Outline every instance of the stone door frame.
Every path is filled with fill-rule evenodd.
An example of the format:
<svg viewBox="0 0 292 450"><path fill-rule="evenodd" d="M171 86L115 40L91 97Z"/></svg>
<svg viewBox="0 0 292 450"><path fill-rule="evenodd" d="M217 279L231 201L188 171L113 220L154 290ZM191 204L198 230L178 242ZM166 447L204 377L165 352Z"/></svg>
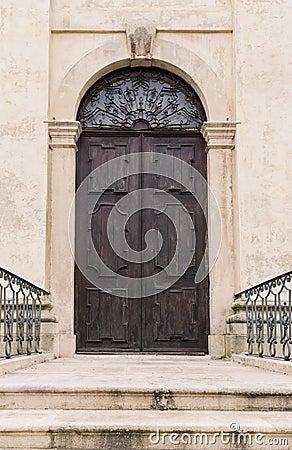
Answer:
<svg viewBox="0 0 292 450"><path fill-rule="evenodd" d="M75 193L75 164L77 148L76 144L81 132L80 123L74 120L81 99L86 91L98 78L115 69L131 64L130 59L118 59L119 48L113 47L115 54L110 53L110 59L117 58L109 62L109 54L106 43L103 50L99 48L79 60L62 81L52 103L52 115L57 118L48 122L49 146L49 214L48 253L50 270L48 274L53 310L58 322L58 331L54 330L55 339L54 352L59 356L72 356L76 348L74 330L74 263L68 237L68 216ZM221 236L221 249L210 273L210 324L209 351L212 357L224 357L226 353L226 317L230 312L236 286L237 270L235 246L237 235L236 184L236 171L234 154L235 144L236 122L225 119L231 116L229 103L218 78L213 70L201 61L200 68L199 81L195 79L193 69L185 65L198 63L198 56L184 48L160 39L156 43L158 58L150 61L136 62L136 65L152 64L172 71L183 78L194 88L201 99L208 117L201 130L207 145L208 182L217 202L222 217ZM208 223L210 258L212 259L212 242L218 230L211 210ZM179 57L172 57L174 47L180 47ZM102 68L91 73L98 60ZM213 79L213 97L209 86ZM204 76L210 82L203 86Z"/></svg>

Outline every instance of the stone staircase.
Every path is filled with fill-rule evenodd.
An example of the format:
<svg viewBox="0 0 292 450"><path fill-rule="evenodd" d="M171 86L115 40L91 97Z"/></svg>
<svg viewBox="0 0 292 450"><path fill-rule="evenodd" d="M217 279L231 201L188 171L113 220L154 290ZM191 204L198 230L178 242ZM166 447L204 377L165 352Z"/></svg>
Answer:
<svg viewBox="0 0 292 450"><path fill-rule="evenodd" d="M79 355L69 359L59 359L32 366L1 377L0 390L0 449L43 449L101 450L154 449L225 449L292 448L292 377L226 361L213 361L207 357L147 355L106 355L92 356Z"/></svg>

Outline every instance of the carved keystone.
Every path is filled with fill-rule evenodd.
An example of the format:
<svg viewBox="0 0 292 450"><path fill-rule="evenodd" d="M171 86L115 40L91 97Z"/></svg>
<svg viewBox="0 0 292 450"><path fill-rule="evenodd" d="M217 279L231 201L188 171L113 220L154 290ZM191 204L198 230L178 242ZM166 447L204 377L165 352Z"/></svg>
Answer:
<svg viewBox="0 0 292 450"><path fill-rule="evenodd" d="M165 391L159 390L157 390L153 392L153 398L152 409L159 410L172 410L177 409L171 392L170 390Z"/></svg>
<svg viewBox="0 0 292 450"><path fill-rule="evenodd" d="M144 23L138 24L130 24L126 26L126 31L130 56L131 59L139 58L143 58L152 59L152 51L154 39L156 32L156 26L153 22Z"/></svg>

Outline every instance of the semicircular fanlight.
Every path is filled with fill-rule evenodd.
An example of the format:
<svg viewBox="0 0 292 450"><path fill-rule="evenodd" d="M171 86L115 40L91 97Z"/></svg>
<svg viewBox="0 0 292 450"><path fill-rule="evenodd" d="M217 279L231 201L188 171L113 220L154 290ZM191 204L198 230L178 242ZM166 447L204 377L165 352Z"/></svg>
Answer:
<svg viewBox="0 0 292 450"><path fill-rule="evenodd" d="M156 68L144 68L128 68L115 71L98 80L87 92L81 102L77 117L83 128L106 129L134 129L137 122L145 122L145 128L156 129L200 129L206 117L201 101L193 89L183 80L167 71Z"/></svg>

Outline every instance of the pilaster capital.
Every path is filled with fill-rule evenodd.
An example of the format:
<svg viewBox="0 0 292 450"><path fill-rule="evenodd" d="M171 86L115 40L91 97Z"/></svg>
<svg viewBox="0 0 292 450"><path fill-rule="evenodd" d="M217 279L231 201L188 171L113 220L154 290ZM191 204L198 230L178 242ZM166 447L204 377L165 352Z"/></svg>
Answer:
<svg viewBox="0 0 292 450"><path fill-rule="evenodd" d="M76 143L79 137L82 130L80 122L76 121L48 121L48 129L50 140L49 146L52 150L60 148L64 149L69 148L74 149L76 152L77 148Z"/></svg>
<svg viewBox="0 0 292 450"><path fill-rule="evenodd" d="M207 146L206 151L213 150L233 150L235 146L235 142L236 126L238 122L232 122L227 121L223 122L204 122L201 130L204 138L206 140Z"/></svg>

